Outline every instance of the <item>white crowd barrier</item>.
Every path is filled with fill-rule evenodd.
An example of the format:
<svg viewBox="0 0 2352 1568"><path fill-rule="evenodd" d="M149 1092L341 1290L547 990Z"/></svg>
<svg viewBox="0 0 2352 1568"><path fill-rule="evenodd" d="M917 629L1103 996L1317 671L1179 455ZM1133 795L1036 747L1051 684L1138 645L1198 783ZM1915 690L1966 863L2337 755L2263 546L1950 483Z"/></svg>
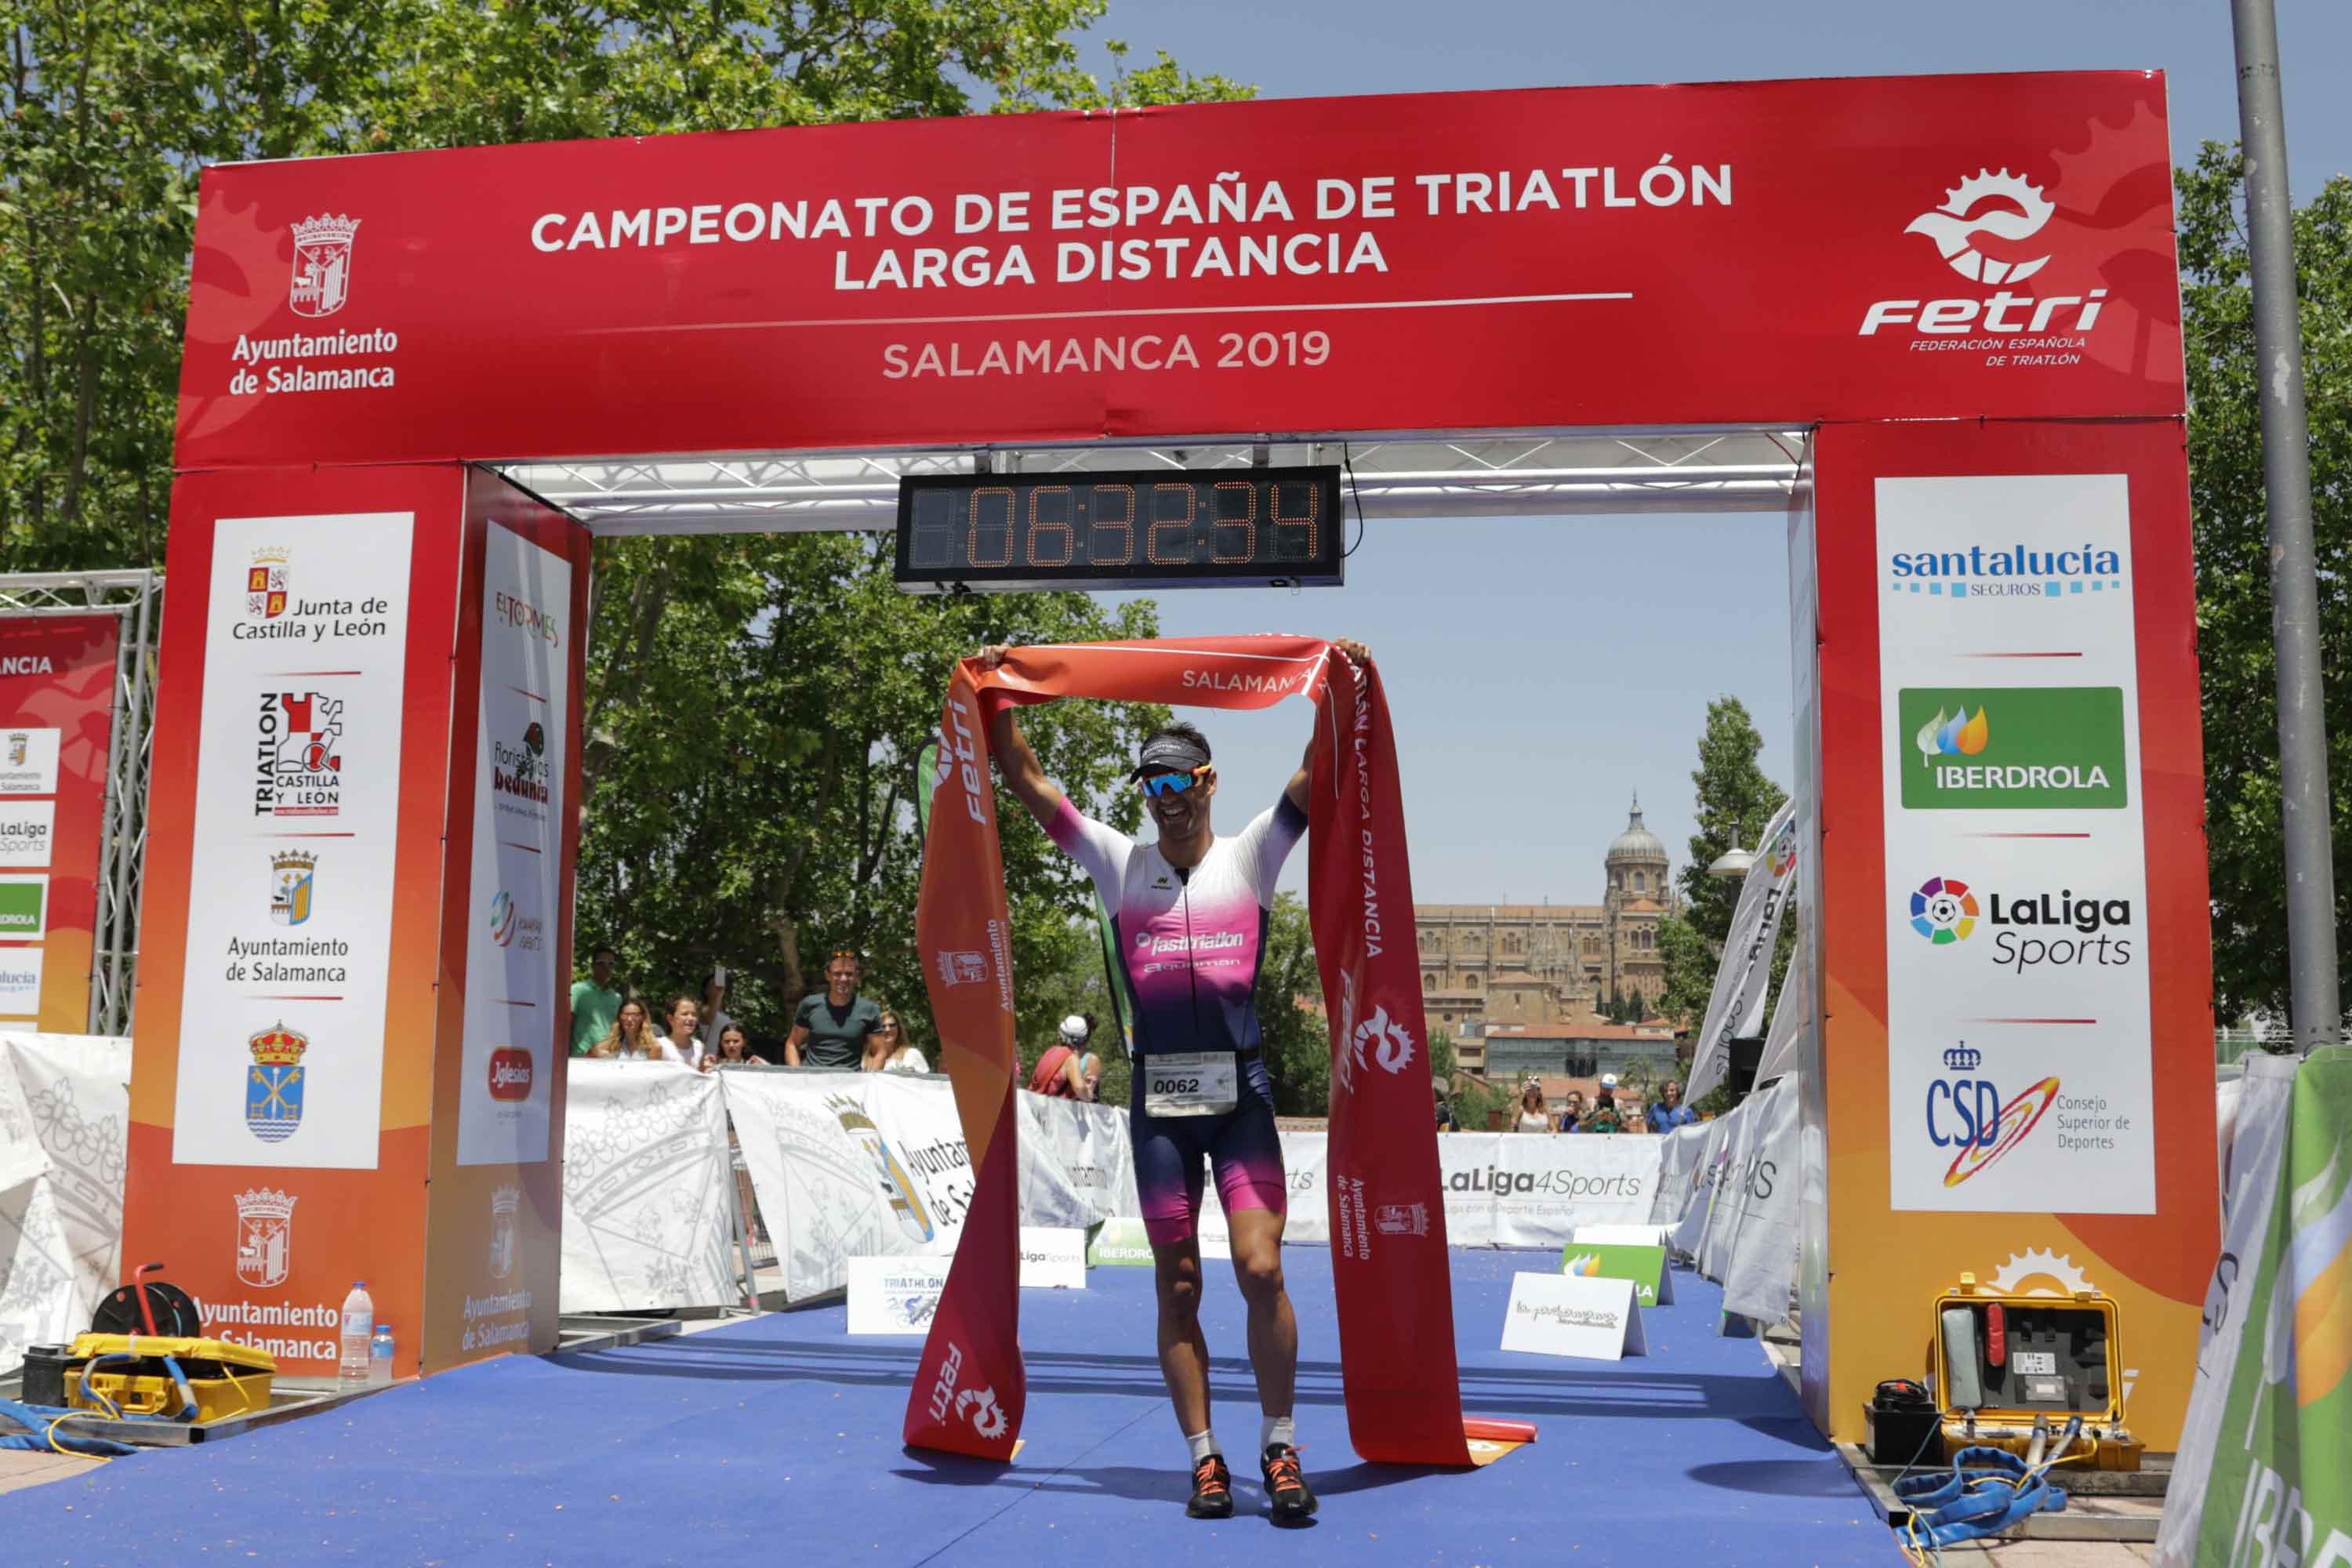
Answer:
<svg viewBox="0 0 2352 1568"><path fill-rule="evenodd" d="M733 1304L742 1301L726 1110L719 1078L662 1064L583 1060L570 1066L564 1142L560 1310L566 1314Z"/></svg>
<svg viewBox="0 0 2352 1568"><path fill-rule="evenodd" d="M1680 1129L1668 1142L1667 1169L1685 1171L1667 1183L1686 1194L1672 1241L1675 1249L1692 1258L1700 1275L1726 1286L1725 1310L1767 1322L1778 1321L1788 1312L1796 1279L1800 1234L1801 1090L1798 1076L1791 1073L1728 1114L1697 1127Z"/></svg>
<svg viewBox="0 0 2352 1568"><path fill-rule="evenodd" d="M127 1148L131 1045L127 1039L83 1036L0 1033L0 1373L21 1366L26 1344L61 1342L88 1329L98 1302L118 1281Z"/></svg>

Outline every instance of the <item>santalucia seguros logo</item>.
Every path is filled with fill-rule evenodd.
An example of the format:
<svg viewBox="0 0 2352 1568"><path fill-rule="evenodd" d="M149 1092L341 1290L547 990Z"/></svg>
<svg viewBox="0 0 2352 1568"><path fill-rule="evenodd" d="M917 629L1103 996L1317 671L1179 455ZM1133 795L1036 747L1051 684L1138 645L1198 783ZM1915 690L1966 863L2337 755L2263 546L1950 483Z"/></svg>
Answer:
<svg viewBox="0 0 2352 1568"><path fill-rule="evenodd" d="M1633 1201L1649 1195L1649 1181L1640 1173L1590 1174L1567 1167L1539 1172L1507 1170L1492 1165L1453 1172L1446 1176L1446 1190L1459 1194L1490 1194L1499 1197L1543 1195L1572 1201L1578 1199Z"/></svg>

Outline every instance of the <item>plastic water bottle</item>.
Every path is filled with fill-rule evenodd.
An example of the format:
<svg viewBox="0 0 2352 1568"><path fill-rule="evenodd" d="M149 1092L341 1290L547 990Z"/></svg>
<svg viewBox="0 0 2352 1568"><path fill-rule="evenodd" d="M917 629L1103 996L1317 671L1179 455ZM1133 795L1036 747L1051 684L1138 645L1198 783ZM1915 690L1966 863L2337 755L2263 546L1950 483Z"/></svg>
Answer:
<svg viewBox="0 0 2352 1568"><path fill-rule="evenodd" d="M354 1282L341 1307L339 1381L345 1388L364 1386L370 1378L371 1342L373 1326L373 1308L363 1280Z"/></svg>
<svg viewBox="0 0 2352 1568"><path fill-rule="evenodd" d="M388 1323L377 1322L373 1330L368 1383L370 1387L386 1387L394 1381L394 1363L395 1346L393 1326Z"/></svg>

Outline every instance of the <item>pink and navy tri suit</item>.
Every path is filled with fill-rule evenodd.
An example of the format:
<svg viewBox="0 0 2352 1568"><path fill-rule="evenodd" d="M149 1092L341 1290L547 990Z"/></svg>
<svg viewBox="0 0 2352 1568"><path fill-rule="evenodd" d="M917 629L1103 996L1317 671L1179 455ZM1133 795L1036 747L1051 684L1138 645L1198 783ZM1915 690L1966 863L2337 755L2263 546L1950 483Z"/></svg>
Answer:
<svg viewBox="0 0 2352 1568"><path fill-rule="evenodd" d="M1202 1192L1204 1155L1213 1165L1225 1209L1255 1208L1286 1213L1286 1189L1255 995L1277 875L1308 823L1286 795L1235 836L1215 837L1202 862L1185 871L1171 868L1155 845L1139 844L1062 801L1047 830L1055 843L1087 870L1108 909L1137 1007L1130 1121L1138 1187L1147 1231L1155 1245L1175 1245L1192 1237ZM1217 1102L1186 1091L1222 1081L1234 1087L1231 1110L1207 1110Z"/></svg>

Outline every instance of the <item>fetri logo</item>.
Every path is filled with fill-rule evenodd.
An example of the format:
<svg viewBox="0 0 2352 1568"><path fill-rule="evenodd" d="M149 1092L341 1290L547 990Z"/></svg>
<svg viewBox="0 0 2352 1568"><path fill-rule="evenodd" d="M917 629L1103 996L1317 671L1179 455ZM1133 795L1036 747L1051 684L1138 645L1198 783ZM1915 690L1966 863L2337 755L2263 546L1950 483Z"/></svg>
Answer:
<svg viewBox="0 0 2352 1568"><path fill-rule="evenodd" d="M2004 169L1996 174L1982 170L1947 191L1944 205L1915 218L1904 232L1927 236L1955 271L1972 281L1991 284L2021 281L2042 268L2050 259L2049 254L2015 263L1990 258L1975 248L1976 237L1985 233L2011 243L2025 241L2040 232L2056 210L2041 190Z"/></svg>
<svg viewBox="0 0 2352 1568"><path fill-rule="evenodd" d="M493 1051L488 1060L487 1074L488 1089L492 1099L503 1101L519 1101L530 1098L534 1077L533 1057L528 1049L518 1047L503 1047Z"/></svg>
<svg viewBox="0 0 2352 1568"><path fill-rule="evenodd" d="M1909 897L1910 922L1916 932L1938 947L1964 941L1972 933L1979 911L1978 902L1966 884L1951 878L1932 877Z"/></svg>

